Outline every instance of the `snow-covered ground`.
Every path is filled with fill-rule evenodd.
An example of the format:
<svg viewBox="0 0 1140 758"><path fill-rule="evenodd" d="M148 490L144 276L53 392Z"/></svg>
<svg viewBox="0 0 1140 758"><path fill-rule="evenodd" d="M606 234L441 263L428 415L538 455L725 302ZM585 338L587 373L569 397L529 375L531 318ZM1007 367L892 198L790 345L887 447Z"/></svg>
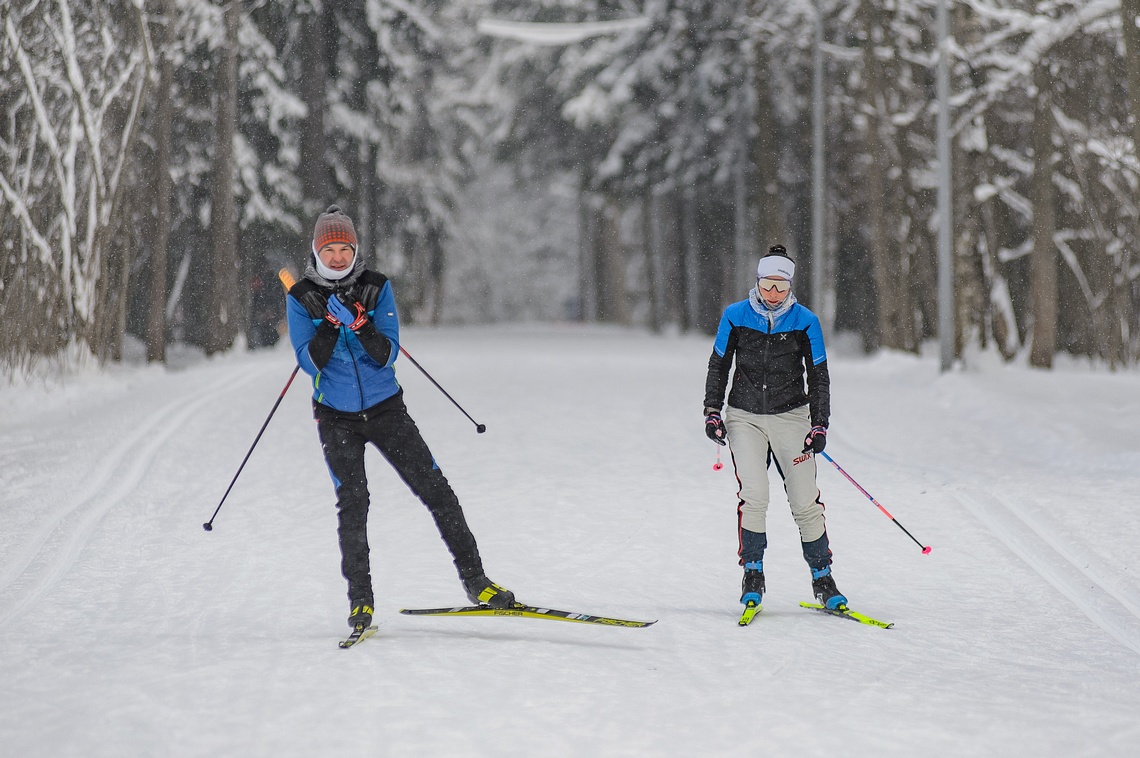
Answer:
<svg viewBox="0 0 1140 758"><path fill-rule="evenodd" d="M347 608L335 537L335 510L301 375L288 394L209 532L202 530L293 367L288 346L190 363L182 368L125 367L54 382L0 388L0 488L0 753L6 756L589 756L645 755L1134 756L1140 728L1140 579L1132 553L1140 542L1140 375L1067 366L1050 373L995 364L940 375L933 357L832 355L833 413L828 452L932 552L927 555L828 464L819 469L839 585L857 609L897 624L886 631L802 610L811 585L781 491L772 502L764 610L750 628L738 628L734 476L712 470L716 450L703 436L700 408L710 340L596 328L407 329L404 346L489 430L482 435L406 361L396 363L411 411L464 505L491 577L529 601L553 607L660 621L648 629L620 629L505 618L446 619L401 617L398 608L461 604L463 593L430 518L376 454L371 452L373 567L381 632L355 650L338 650Z"/></svg>

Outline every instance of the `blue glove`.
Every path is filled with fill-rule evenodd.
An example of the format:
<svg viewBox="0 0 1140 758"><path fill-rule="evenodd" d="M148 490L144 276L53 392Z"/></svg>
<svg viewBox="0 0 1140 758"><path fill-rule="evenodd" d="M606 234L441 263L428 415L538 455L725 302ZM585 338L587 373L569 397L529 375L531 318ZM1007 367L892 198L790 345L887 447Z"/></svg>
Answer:
<svg viewBox="0 0 1140 758"><path fill-rule="evenodd" d="M811 452L816 455L824 451L826 443L826 438L827 428L820 426L813 426L805 438L803 452L806 453Z"/></svg>
<svg viewBox="0 0 1140 758"><path fill-rule="evenodd" d="M367 314L360 302L353 302L351 308L343 303L338 296L334 294L328 298L326 318L335 325L345 325L354 331L360 328L367 320Z"/></svg>

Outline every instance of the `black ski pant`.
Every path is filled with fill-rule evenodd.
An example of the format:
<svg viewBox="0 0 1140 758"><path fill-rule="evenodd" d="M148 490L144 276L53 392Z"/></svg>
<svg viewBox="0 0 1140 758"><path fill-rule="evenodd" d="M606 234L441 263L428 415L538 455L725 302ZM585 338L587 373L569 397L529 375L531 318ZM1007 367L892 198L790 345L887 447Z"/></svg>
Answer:
<svg viewBox="0 0 1140 758"><path fill-rule="evenodd" d="M337 494L339 544L342 555L342 572L347 581L350 602L373 602L367 535L367 521L370 502L364 459L366 443L372 443L393 467L401 478L430 511L442 538L452 556L461 580L482 574L483 570L475 538L469 528L457 497L434 460L415 423L408 413L401 392L359 413L344 413L314 402L314 413L324 454Z"/></svg>

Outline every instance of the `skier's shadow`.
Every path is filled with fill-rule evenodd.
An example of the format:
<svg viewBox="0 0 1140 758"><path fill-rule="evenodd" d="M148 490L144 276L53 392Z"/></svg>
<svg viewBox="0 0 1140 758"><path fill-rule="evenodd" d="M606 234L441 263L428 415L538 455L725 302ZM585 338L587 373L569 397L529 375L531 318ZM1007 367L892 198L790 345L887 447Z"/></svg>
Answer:
<svg viewBox="0 0 1140 758"><path fill-rule="evenodd" d="M633 640L626 642L601 639L573 638L568 637L569 629L562 633L551 630L544 632L536 630L528 633L490 630L486 631L431 629L424 627L405 627L397 630L390 627L382 627L374 638L405 639L415 638L458 639L504 642L553 644L571 647L628 651L644 650L648 646ZM615 630L621 632L626 632L635 630Z"/></svg>

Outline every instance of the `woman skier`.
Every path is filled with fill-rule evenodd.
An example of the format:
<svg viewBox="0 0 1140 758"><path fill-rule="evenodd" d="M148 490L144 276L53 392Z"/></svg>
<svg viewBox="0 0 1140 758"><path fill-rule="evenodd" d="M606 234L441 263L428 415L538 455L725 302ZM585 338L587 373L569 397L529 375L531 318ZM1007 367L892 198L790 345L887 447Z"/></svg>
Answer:
<svg viewBox="0 0 1140 758"><path fill-rule="evenodd" d="M797 302L792 290L795 266L782 245L773 245L757 265L757 285L745 299L728 306L722 315L709 362L704 403L706 436L721 445L729 443L740 487L738 498L739 560L744 569L741 604L759 606L764 592L763 555L767 545L766 514L769 501L768 466L775 461L800 533L802 553L811 570L814 594L821 604L832 610L846 605L847 600L838 590L830 570L832 555L825 526L824 511L816 481L815 455L824 450L830 410L828 370L821 326L815 314ZM733 383L723 420L720 412L734 359Z"/></svg>

